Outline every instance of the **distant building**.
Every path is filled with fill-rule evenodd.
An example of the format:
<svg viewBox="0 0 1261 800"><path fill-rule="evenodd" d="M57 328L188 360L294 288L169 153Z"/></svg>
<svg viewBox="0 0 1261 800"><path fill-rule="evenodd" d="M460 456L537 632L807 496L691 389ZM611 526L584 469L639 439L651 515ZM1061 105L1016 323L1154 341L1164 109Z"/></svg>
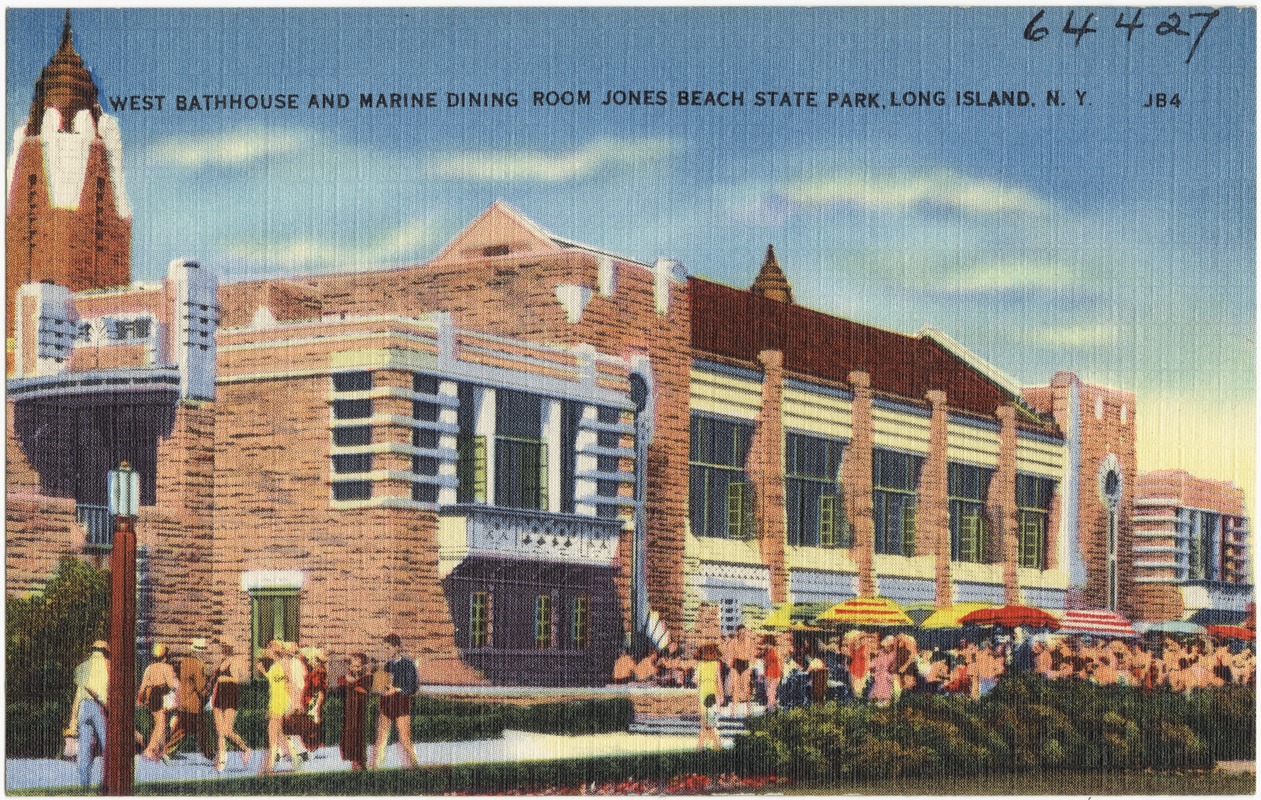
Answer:
<svg viewBox="0 0 1261 800"><path fill-rule="evenodd" d="M1196 477L1182 470L1160 470L1139 475L1134 540L1135 591L1147 616L1153 619L1188 619L1203 624L1236 624L1244 619L1252 594L1248 548L1249 522L1245 512L1244 492L1232 483Z"/></svg>

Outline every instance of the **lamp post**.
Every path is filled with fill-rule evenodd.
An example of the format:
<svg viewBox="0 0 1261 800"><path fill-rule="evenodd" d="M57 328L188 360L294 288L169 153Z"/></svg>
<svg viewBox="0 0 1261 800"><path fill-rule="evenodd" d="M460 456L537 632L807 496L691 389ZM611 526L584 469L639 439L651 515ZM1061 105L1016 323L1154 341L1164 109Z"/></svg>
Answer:
<svg viewBox="0 0 1261 800"><path fill-rule="evenodd" d="M124 459L118 469L109 472L109 512L115 529L111 558L111 613L109 625L110 658L107 709L103 794L113 796L132 795L135 746L134 742L136 623L136 547L135 522L139 498L139 476Z"/></svg>

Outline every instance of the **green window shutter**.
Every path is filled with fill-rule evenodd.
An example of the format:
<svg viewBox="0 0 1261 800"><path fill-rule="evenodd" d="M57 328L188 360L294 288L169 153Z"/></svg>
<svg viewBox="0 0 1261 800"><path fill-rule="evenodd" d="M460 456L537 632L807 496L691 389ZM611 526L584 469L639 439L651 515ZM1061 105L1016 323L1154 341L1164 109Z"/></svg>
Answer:
<svg viewBox="0 0 1261 800"><path fill-rule="evenodd" d="M474 649L487 646L488 618L488 594L484 592L474 592L470 597L470 625L469 646Z"/></svg>
<svg viewBox="0 0 1261 800"><path fill-rule="evenodd" d="M1020 566L1028 568L1043 569L1043 552L1045 545L1045 519L1043 515L1033 512L1021 512L1020 529Z"/></svg>
<svg viewBox="0 0 1261 800"><path fill-rule="evenodd" d="M299 599L297 594L284 597L281 602L284 608L284 640L290 642L296 642L300 641L299 626Z"/></svg>
<svg viewBox="0 0 1261 800"><path fill-rule="evenodd" d="M457 439L457 477L460 488L460 495L466 499L461 502L485 502L487 494L487 468L486 437L466 435Z"/></svg>
<svg viewBox="0 0 1261 800"><path fill-rule="evenodd" d="M753 495L751 489L747 489L744 493L742 515L744 527L743 532L743 538L747 540L757 538L756 521L753 511Z"/></svg>
<svg viewBox="0 0 1261 800"><path fill-rule="evenodd" d="M552 647L552 598L550 594L539 594L536 600L536 649L548 649Z"/></svg>
<svg viewBox="0 0 1261 800"><path fill-rule="evenodd" d="M912 503L905 503L902 510L902 541L903 555L910 558L916 554L916 529L917 507Z"/></svg>
<svg viewBox="0 0 1261 800"><path fill-rule="evenodd" d="M585 649L589 643L589 600L585 594L574 597L572 633L571 634L572 646L576 649Z"/></svg>
<svg viewBox="0 0 1261 800"><path fill-rule="evenodd" d="M745 516L747 505L748 485L741 482L730 482L727 486L727 538L738 539L745 538L746 521Z"/></svg>
<svg viewBox="0 0 1261 800"><path fill-rule="evenodd" d="M536 449L538 456L536 507L540 509L546 509L548 506L548 452L546 444L544 443L538 445Z"/></svg>
<svg viewBox="0 0 1261 800"><path fill-rule="evenodd" d="M835 535L835 514L837 497L828 495L820 495L818 499L819 503L819 547L832 547L836 546Z"/></svg>
<svg viewBox="0 0 1261 800"><path fill-rule="evenodd" d="M963 514L960 521L960 561L972 563L979 561L980 529L980 517L975 514Z"/></svg>

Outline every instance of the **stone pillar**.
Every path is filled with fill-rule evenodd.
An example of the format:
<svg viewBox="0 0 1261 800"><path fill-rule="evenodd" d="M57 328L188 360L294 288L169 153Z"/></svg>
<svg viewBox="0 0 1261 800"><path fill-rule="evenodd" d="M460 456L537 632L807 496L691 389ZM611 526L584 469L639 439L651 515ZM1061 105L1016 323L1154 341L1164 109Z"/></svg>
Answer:
<svg viewBox="0 0 1261 800"><path fill-rule="evenodd" d="M935 602L938 609L953 605L953 594L947 477L948 473L947 446L947 397L944 391L932 390L925 395L931 406L929 452L921 475L917 505L916 555L932 553L935 557Z"/></svg>
<svg viewBox="0 0 1261 800"><path fill-rule="evenodd" d="M988 487L987 510L994 529L995 538L993 555L1002 560L1005 603L1020 603L1017 567L1018 559L1018 518L1015 501L1017 433L1015 423L1015 409L1010 405L1004 405L995 410L1000 423L998 465Z"/></svg>
<svg viewBox="0 0 1261 800"><path fill-rule="evenodd" d="M784 467L782 409L783 387L783 355L781 351L767 350L758 355L764 369L762 400L756 430L749 454L749 472L754 485L755 510L762 562L768 567L771 601L777 604L788 600L788 574L785 555L786 540Z"/></svg>
<svg viewBox="0 0 1261 800"><path fill-rule="evenodd" d="M873 481L873 450L872 396L869 373L855 370L847 376L853 390L852 415L853 434L843 465L843 481L846 499L854 529L854 542L852 554L858 568L858 596L863 597L874 597L876 593L874 566L874 525L872 487Z"/></svg>
<svg viewBox="0 0 1261 800"><path fill-rule="evenodd" d="M1063 516L1061 487L1057 484L1052 496L1048 516L1045 549L1044 564L1044 570L1057 570L1059 565L1059 551L1061 527Z"/></svg>

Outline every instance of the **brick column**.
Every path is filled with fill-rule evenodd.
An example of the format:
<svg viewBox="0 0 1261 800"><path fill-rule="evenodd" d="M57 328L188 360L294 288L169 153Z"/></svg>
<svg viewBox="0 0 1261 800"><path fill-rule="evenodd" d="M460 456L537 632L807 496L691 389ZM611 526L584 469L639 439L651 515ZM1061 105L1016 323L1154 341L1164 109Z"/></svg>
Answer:
<svg viewBox="0 0 1261 800"><path fill-rule="evenodd" d="M852 555L858 567L858 596L863 597L874 597L876 593L874 569L874 526L872 488L873 478L873 451L872 394L869 374L855 370L847 376L854 393L852 405L852 437L843 465L843 481L848 508L854 528L854 543Z"/></svg>
<svg viewBox="0 0 1261 800"><path fill-rule="evenodd" d="M1017 568L1018 552L1018 517L1015 504L1016 464L1017 436L1014 407L1006 405L997 408L995 413L1000 423L998 465L988 487L987 511L994 527L996 538L993 554L1002 559L1005 603L1020 603Z"/></svg>
<svg viewBox="0 0 1261 800"><path fill-rule="evenodd" d="M788 600L788 574L785 557L786 537L782 409L783 387L783 353L774 349L759 353L759 360L764 368L762 399L755 435L750 449L748 469L753 482L757 525L762 561L768 567L771 601L777 603Z"/></svg>
<svg viewBox="0 0 1261 800"><path fill-rule="evenodd" d="M951 549L947 481L947 397L944 391L932 390L925 395L931 407L929 451L920 480L916 519L917 523L916 554L935 554L935 600L937 608L944 608L953 604L953 588L951 570Z"/></svg>

